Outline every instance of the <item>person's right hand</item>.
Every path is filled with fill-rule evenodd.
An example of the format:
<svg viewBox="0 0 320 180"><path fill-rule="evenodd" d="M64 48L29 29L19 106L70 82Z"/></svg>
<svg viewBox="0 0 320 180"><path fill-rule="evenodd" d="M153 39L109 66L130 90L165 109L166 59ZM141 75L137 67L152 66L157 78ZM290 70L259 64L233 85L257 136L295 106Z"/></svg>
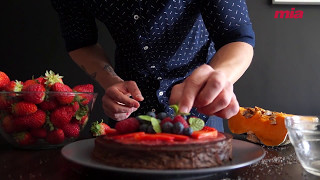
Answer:
<svg viewBox="0 0 320 180"><path fill-rule="evenodd" d="M105 94L102 99L103 107L105 114L109 117L113 119L118 121L123 120L129 117L132 112L136 111L139 107L140 105L138 101L142 101L144 99L137 85L134 81L125 81L114 84L106 89L105 90Z"/></svg>

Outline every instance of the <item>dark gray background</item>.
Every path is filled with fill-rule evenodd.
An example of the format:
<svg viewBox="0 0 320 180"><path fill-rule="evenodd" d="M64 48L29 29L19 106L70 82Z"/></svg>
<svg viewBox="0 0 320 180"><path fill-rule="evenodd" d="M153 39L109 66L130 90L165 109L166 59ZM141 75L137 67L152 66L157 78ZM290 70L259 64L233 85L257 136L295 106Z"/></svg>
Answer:
<svg viewBox="0 0 320 180"><path fill-rule="evenodd" d="M241 106L259 106L267 109L297 114L316 115L320 113L319 95L320 89L319 77L320 57L319 43L320 39L320 6L282 5L272 5L270 0L247 0L249 11L256 35L256 43L254 59L252 64L246 73L235 85L235 91ZM63 40L60 36L60 32L58 18L49 1L30 0L26 1L15 0L2 2L0 8L1 37L0 46L0 70L6 72L12 79L25 80L33 75L38 76L43 74L47 70L51 70L65 76L64 82L72 86L78 84L93 83L99 96L90 120L106 119L101 108L101 98L104 91L91 79L70 59L65 50ZM105 49L110 58L113 59L115 47L112 39L102 24L98 23L100 36L99 40ZM289 10L293 7L304 12L303 19L274 19L275 10Z"/></svg>

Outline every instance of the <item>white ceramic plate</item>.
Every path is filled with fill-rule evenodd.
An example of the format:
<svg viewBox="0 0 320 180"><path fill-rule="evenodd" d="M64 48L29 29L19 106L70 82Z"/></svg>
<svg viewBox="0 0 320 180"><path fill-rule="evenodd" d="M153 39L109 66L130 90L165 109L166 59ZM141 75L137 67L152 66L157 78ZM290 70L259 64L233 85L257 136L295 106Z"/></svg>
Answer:
<svg viewBox="0 0 320 180"><path fill-rule="evenodd" d="M261 146L247 142L239 140L232 140L233 152L232 158L233 157L232 161L223 165L218 167L198 169L172 170L151 170L143 169L123 168L108 166L96 161L91 158L91 154L94 147L94 138L90 139L87 139L74 142L63 147L61 151L62 155L68 160L75 163L91 168L108 171L123 173L129 173L145 175L164 175L171 176L169 175L189 176L214 174L215 173L234 169L250 165L255 163L262 159L265 155L265 150Z"/></svg>

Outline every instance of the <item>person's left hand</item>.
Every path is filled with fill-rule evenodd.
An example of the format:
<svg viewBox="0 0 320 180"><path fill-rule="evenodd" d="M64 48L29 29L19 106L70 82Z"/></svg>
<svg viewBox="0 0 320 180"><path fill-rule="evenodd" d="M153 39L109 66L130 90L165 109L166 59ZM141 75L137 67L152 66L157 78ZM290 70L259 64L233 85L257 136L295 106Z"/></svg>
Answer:
<svg viewBox="0 0 320 180"><path fill-rule="evenodd" d="M192 107L197 108L197 111L206 115L210 116L215 115L227 119L235 115L239 110L239 104L233 91L233 84L227 80L226 76L221 72L215 70L210 66L205 64L195 69L193 73L181 83L176 85L172 89L169 104L178 104L180 112L189 113Z"/></svg>

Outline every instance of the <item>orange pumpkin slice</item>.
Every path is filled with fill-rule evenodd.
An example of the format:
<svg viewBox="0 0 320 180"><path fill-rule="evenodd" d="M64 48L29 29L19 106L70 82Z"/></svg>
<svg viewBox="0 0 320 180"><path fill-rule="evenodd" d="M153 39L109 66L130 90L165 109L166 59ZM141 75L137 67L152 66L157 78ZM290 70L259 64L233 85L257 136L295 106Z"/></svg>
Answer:
<svg viewBox="0 0 320 180"><path fill-rule="evenodd" d="M282 145L290 143L289 142L287 134L287 130L285 126L285 117L291 116L293 115L279 112L275 112L267 110L257 107L252 108L248 108L240 107L238 114L229 119L228 124L229 128L232 133L239 134L247 133L247 139L252 142L259 143L269 146L277 146Z"/></svg>

